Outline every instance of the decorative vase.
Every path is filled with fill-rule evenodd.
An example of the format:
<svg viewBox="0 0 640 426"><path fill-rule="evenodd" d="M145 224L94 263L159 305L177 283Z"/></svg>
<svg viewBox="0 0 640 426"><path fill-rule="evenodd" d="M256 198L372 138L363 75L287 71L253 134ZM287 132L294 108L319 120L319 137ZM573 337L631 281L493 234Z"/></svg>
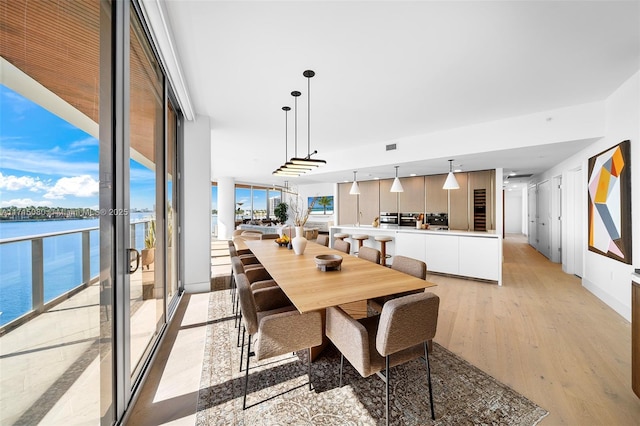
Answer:
<svg viewBox="0 0 640 426"><path fill-rule="evenodd" d="M296 237L292 239L293 250L296 255L302 255L306 247L307 243L307 239L304 237L303 228L302 226L295 226L296 233Z"/></svg>

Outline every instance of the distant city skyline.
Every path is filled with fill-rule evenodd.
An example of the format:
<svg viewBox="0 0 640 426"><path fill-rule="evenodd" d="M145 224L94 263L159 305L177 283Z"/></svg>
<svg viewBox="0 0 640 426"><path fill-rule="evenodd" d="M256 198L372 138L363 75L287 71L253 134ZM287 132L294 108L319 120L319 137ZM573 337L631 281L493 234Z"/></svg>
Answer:
<svg viewBox="0 0 640 426"><path fill-rule="evenodd" d="M77 128L41 106L5 86L0 85L0 183L0 207L32 207L99 208L99 142L96 138ZM155 177L153 171L131 159L130 164L131 185L130 190L130 209L152 210L155 203Z"/></svg>

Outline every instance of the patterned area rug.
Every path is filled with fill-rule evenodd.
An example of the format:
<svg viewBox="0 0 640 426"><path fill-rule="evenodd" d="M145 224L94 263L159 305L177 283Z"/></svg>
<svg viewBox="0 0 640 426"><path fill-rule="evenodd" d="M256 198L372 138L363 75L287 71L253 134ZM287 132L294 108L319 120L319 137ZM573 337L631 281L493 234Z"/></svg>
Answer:
<svg viewBox="0 0 640 426"><path fill-rule="evenodd" d="M375 375L364 379L345 361L343 387L338 387L339 353L330 345L312 364L312 392L308 388L306 352L261 361L258 365L251 358L247 410L242 410L244 372L240 372L240 348L236 347L236 333L228 290L211 292L204 365L199 393L196 425L371 425L384 424L385 393L383 381ZM435 344L431 362L436 420L431 420L430 415L425 365L423 360L417 360L391 369L391 389L390 424L398 425L535 425L549 413L529 400L439 345Z"/></svg>

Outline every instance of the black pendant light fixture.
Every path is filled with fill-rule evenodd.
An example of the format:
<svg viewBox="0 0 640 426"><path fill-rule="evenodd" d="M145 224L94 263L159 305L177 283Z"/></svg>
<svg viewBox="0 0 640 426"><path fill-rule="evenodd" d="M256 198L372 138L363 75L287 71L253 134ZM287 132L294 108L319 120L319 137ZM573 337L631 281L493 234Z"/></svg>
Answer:
<svg viewBox="0 0 640 426"><path fill-rule="evenodd" d="M296 156L290 160L290 162L297 165L301 165L307 167L317 167L326 164L326 160L315 159L311 159L311 155L317 154L317 149L311 152L310 147L310 80L316 73L312 70L305 70L302 75L307 78L308 88L307 94L308 106L307 113L308 119L307 132L308 152L306 157L302 158L298 157L296 151Z"/></svg>
<svg viewBox="0 0 640 426"><path fill-rule="evenodd" d="M311 70L307 70L303 72L303 76L307 78L308 93L307 98L308 102L307 109L308 114L307 137L308 152L306 157L299 157L297 150L297 99L301 96L301 92L292 90L291 94L294 98L294 116L295 120L294 131L295 148L294 155L290 160L285 162L280 168L273 172L274 175L283 175L298 176L321 165L326 164L326 160L312 159L310 157L318 152L315 150L311 153L310 144L310 80L316 73ZM291 108L284 106L282 110L289 111ZM285 117L285 126L287 126L287 120ZM286 139L286 129L285 130L285 141Z"/></svg>
<svg viewBox="0 0 640 426"><path fill-rule="evenodd" d="M300 170L290 169L286 167L286 163L288 156L288 112L292 109L288 106L283 106L282 109L285 113L285 164L276 170L272 173L273 175L284 176L298 176L305 171Z"/></svg>

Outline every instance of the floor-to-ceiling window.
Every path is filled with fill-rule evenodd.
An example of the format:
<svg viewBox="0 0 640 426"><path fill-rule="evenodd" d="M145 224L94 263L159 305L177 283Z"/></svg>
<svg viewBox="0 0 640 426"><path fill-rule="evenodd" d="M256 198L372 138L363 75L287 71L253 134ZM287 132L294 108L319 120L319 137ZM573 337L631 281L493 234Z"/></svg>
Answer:
<svg viewBox="0 0 640 426"><path fill-rule="evenodd" d="M0 208L0 424L113 424L121 419L180 294L179 232L179 144L182 115L170 96L170 89L135 3L105 0L0 0L0 189L2 196Z"/></svg>
<svg viewBox="0 0 640 426"><path fill-rule="evenodd" d="M236 213L236 225L249 222L256 223L263 223L267 224L276 219L274 213L275 206L279 204L282 197L281 190L273 187L272 188L256 185L235 184L235 191Z"/></svg>
<svg viewBox="0 0 640 426"><path fill-rule="evenodd" d="M0 230L0 424L99 424L103 415L101 399L106 407L111 404L111 383L107 379L101 392L100 362L111 362L110 326L111 322L109 297L100 303L104 289L99 280L101 235L99 231L99 131L102 94L100 90L100 37L110 37L110 27L102 25L100 0L27 1L23 0L0 0L0 182L2 218Z"/></svg>

